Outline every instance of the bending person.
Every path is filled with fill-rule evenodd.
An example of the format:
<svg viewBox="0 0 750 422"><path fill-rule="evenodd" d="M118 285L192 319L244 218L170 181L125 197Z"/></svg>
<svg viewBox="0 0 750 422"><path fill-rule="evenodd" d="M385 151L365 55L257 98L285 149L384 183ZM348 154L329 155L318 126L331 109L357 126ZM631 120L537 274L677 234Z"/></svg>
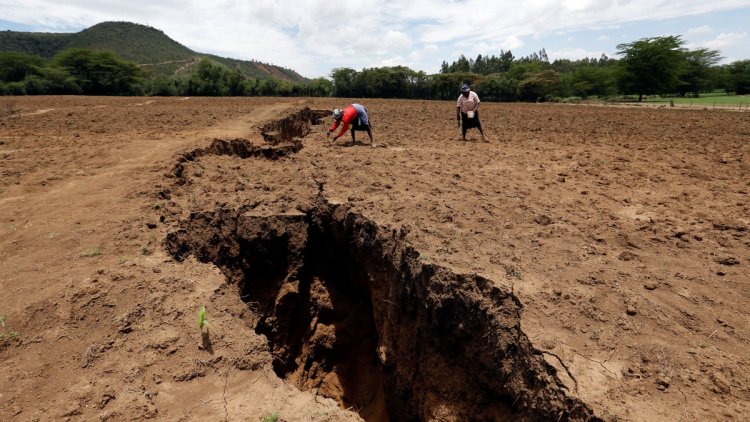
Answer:
<svg viewBox="0 0 750 422"><path fill-rule="evenodd" d="M367 131L372 147L376 147L371 130L371 126L366 108L359 104L355 103L347 106L342 110L338 109L333 110L333 114L334 122L327 132L327 138L333 133L340 124L342 126L338 135L334 135L332 142L344 135L347 130L351 126L352 145L356 142L355 131Z"/></svg>
<svg viewBox="0 0 750 422"><path fill-rule="evenodd" d="M456 112L458 124L461 129L463 141L466 141L466 133L469 128L478 128L482 137L482 142L487 142L480 121L478 109L480 101L478 96L475 92L471 90L468 84L464 84L460 89L461 93L458 98Z"/></svg>

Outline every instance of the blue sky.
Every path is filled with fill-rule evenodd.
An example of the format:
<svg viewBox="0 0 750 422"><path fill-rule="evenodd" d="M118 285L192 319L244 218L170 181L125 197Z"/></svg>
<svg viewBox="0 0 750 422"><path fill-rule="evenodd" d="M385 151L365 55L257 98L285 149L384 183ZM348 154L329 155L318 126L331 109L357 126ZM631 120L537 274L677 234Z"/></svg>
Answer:
<svg viewBox="0 0 750 422"><path fill-rule="evenodd" d="M254 59L294 69L306 77L327 76L335 67L349 67L359 70L365 67L401 65L436 74L443 60L451 62L460 56L497 55L502 50L510 50L518 58L545 48L550 59L615 56L617 45L643 38L666 35L682 35L688 48L705 47L720 50L724 63L750 58L750 0L530 0L526 1L434 0L359 0L355 2L324 0L266 0L262 2L235 0L163 0L158 2L139 0L125 2L112 0L0 0L0 29L42 32L76 32L103 21L127 21L148 25L164 31L168 36L196 51L241 59Z"/></svg>

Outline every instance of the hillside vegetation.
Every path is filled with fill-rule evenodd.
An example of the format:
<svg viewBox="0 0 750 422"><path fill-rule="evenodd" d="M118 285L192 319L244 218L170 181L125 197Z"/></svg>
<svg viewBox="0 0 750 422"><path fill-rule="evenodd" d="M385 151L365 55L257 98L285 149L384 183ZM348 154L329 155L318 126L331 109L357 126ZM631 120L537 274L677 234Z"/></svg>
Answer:
<svg viewBox="0 0 750 422"><path fill-rule="evenodd" d="M734 94L733 99L722 102L742 105L750 91L750 59L720 65L720 51L705 48L689 49L680 35L646 38L617 45L619 58L601 57L576 60L562 59L550 60L545 50L518 59L509 51L500 51L500 55L478 56L474 59L461 56L451 63L443 61L439 74L428 74L402 66L365 68L360 71L346 67L332 69L329 78L304 79L294 71L267 64L196 53L171 39L157 29L128 23L103 23L76 34L39 34L0 32L0 95L46 95L69 94L99 95L216 96L329 96L356 98L398 98L444 100L455 99L459 86L468 82L484 101L587 101L591 99L611 101L640 101L657 97L671 99L697 99L708 93Z"/></svg>
<svg viewBox="0 0 750 422"><path fill-rule="evenodd" d="M112 52L125 59L136 63L145 71L146 76L157 77L185 75L193 73L202 58L209 58L248 77L259 79L273 78L291 82L305 81L304 77L292 70L269 64L221 57L195 52L172 39L158 29L138 24L123 22L103 22L77 33L39 33L6 31L0 32L0 51L25 53L50 59L62 51L72 48Z"/></svg>

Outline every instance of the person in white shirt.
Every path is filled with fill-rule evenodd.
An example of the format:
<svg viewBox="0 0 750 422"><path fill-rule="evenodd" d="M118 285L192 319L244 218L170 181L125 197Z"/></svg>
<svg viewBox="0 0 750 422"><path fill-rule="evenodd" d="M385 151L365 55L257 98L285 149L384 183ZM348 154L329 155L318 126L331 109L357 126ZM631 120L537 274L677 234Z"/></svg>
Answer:
<svg viewBox="0 0 750 422"><path fill-rule="evenodd" d="M478 107L480 102L478 95L473 90L472 92L468 84L464 84L460 89L461 93L458 98L457 103L456 116L457 114L457 123L462 133L462 137L463 141L466 141L466 133L469 128L478 128L482 137L482 142L488 142L485 137L479 117Z"/></svg>

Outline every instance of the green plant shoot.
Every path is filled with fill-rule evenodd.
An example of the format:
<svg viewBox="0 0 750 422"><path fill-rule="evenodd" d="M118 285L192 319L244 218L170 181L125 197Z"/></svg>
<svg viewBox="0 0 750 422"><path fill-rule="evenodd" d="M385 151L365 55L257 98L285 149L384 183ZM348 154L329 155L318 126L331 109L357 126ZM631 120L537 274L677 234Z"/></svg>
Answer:
<svg viewBox="0 0 750 422"><path fill-rule="evenodd" d="M198 321L199 329L203 330L203 328L207 323L206 314L206 310L204 305L202 305L199 311L198 316Z"/></svg>

